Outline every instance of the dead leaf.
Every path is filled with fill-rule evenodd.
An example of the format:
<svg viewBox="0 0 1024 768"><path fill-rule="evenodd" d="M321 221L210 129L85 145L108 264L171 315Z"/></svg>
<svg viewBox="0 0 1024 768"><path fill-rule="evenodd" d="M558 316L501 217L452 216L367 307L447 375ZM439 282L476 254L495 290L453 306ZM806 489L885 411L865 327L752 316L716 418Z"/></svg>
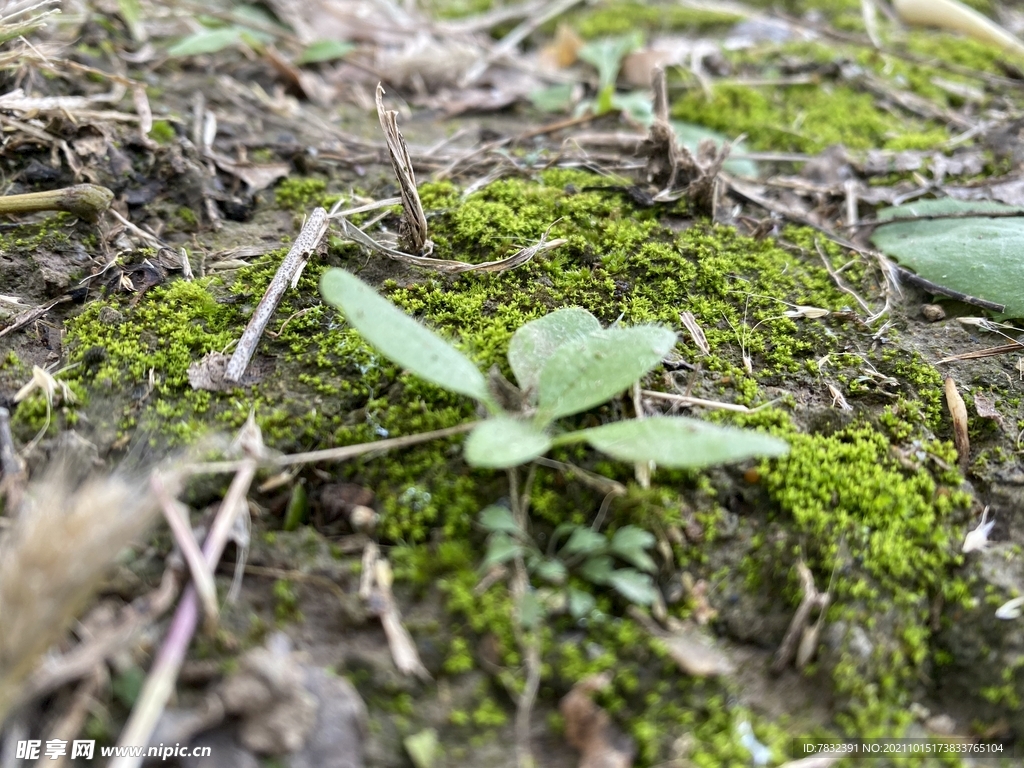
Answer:
<svg viewBox="0 0 1024 768"><path fill-rule="evenodd" d="M998 424L1001 429L1005 429L1002 416L996 408L993 400L982 394L976 393L974 396L975 409L979 417L994 420Z"/></svg>
<svg viewBox="0 0 1024 768"><path fill-rule="evenodd" d="M543 64L555 69L563 69L576 63L579 51L585 43L571 26L563 22L558 25L555 36L552 42L543 48L540 54L540 60Z"/></svg>
<svg viewBox="0 0 1024 768"><path fill-rule="evenodd" d="M566 741L581 753L579 768L631 768L636 750L635 743L614 724L605 710L597 706L591 699L592 694L607 687L612 680L608 672L598 675L594 675L578 682L560 702L559 709L564 719Z"/></svg>
<svg viewBox="0 0 1024 768"><path fill-rule="evenodd" d="M961 470L966 469L970 456L970 445L968 431L968 416L965 403L958 391L954 379L949 377L944 380L945 399L952 418L954 433L954 441L958 454Z"/></svg>

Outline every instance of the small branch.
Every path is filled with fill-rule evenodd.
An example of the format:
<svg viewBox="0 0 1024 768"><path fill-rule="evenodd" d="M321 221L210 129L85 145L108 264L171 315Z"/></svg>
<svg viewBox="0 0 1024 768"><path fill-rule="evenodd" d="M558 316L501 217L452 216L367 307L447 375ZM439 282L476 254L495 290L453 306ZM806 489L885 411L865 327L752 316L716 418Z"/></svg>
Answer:
<svg viewBox="0 0 1024 768"><path fill-rule="evenodd" d="M88 221L96 221L100 214L107 210L114 197L113 192L105 187L91 184L82 184L60 189L0 197L0 215L52 211L68 212Z"/></svg>
<svg viewBox="0 0 1024 768"><path fill-rule="evenodd" d="M317 207L310 214L290 250L278 269L243 333L225 370L225 380L235 383L240 382L244 374L267 325L280 302L289 284L295 284L308 258L318 247L328 228L327 213L323 208Z"/></svg>
<svg viewBox="0 0 1024 768"><path fill-rule="evenodd" d="M165 639L119 741L119 746L147 745L174 689L176 680L199 619L198 597L195 587L190 585L186 590L176 611ZM223 500L203 547L203 554L209 570L215 569L229 538L236 518L246 507L245 498L257 470L263 449L262 438L251 414L237 441L245 452L246 458L236 474ZM114 757L108 768L138 768L142 761L142 757Z"/></svg>
<svg viewBox="0 0 1024 768"><path fill-rule="evenodd" d="M219 616L219 610L213 573L206 565L201 551L190 526L187 508L168 493L159 472L154 472L150 479L150 486L163 512L164 516L189 568L193 583L203 606L206 628L210 635L215 630Z"/></svg>

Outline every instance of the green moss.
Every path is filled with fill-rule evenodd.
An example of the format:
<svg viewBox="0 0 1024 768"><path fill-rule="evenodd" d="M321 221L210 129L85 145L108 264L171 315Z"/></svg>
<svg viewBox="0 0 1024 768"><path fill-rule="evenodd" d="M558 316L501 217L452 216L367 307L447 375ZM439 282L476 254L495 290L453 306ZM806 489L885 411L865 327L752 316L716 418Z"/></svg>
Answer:
<svg viewBox="0 0 1024 768"><path fill-rule="evenodd" d="M841 144L851 149L881 148L895 150L932 148L948 140L949 135L944 128L910 117L902 118L879 108L871 95L838 83L825 83L764 89L734 84L716 84L709 99L701 90L693 90L674 102L672 112L674 117L721 131L730 136L745 134L751 147L815 154L832 145Z"/></svg>
<svg viewBox="0 0 1024 768"><path fill-rule="evenodd" d="M642 3L631 0L615 0L597 4L593 7L568 15L559 22L567 24L584 39L621 35L639 30L652 33L683 30L702 31L735 23L740 17L722 11L687 8L669 3Z"/></svg>
<svg viewBox="0 0 1024 768"><path fill-rule="evenodd" d="M285 579L278 579L273 583L272 592L274 600L274 612L276 620L281 623L301 621L301 614L298 608L298 596L292 581Z"/></svg>
<svg viewBox="0 0 1024 768"><path fill-rule="evenodd" d="M328 194L326 180L312 177L289 177L279 182L275 189L275 201L278 206L288 210L304 212L315 206L330 208L341 196L334 194Z"/></svg>
<svg viewBox="0 0 1024 768"><path fill-rule="evenodd" d="M173 126L167 120L155 120L149 134L150 138L159 143L165 145L170 144L176 137L176 133Z"/></svg>

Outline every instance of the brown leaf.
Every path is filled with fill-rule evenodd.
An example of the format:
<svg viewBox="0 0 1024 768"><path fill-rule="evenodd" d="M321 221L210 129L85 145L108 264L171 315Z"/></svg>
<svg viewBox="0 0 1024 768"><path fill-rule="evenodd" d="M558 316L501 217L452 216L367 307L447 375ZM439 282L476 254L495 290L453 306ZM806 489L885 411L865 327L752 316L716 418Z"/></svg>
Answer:
<svg viewBox="0 0 1024 768"><path fill-rule="evenodd" d="M969 461L970 445L968 431L968 416L965 403L958 391L954 380L949 376L944 382L946 402L952 418L954 433L954 441L958 454L961 470L965 469Z"/></svg>
<svg viewBox="0 0 1024 768"><path fill-rule="evenodd" d="M552 42L543 48L540 54L540 62L555 69L563 69L576 63L579 51L585 43L582 39L568 24L563 22L558 25L555 36ZM645 86L649 80L649 70L647 78L644 82Z"/></svg>
<svg viewBox="0 0 1024 768"><path fill-rule="evenodd" d="M565 735L567 742L581 753L579 768L631 768L636 750L633 740L615 725L606 711L592 701L591 695L607 687L612 680L608 672L591 676L577 683L561 701L559 708L565 722Z"/></svg>

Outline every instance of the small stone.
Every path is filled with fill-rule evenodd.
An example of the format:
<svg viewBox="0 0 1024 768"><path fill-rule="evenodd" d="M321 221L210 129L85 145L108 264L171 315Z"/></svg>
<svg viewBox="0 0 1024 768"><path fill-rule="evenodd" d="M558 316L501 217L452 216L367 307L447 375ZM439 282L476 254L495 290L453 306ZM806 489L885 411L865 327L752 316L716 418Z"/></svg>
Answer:
<svg viewBox="0 0 1024 768"><path fill-rule="evenodd" d="M930 732L936 735L946 736L954 734L956 730L956 724L952 717L946 714L941 714L930 717L924 723L926 729Z"/></svg>
<svg viewBox="0 0 1024 768"><path fill-rule="evenodd" d="M946 318L946 312L940 305L932 304L925 304L921 306L921 314L923 318L929 322L936 322Z"/></svg>
<svg viewBox="0 0 1024 768"><path fill-rule="evenodd" d="M352 509L349 515L349 520L352 527L356 532L368 535L373 533L379 520L379 515L371 508L361 505L356 505Z"/></svg>

